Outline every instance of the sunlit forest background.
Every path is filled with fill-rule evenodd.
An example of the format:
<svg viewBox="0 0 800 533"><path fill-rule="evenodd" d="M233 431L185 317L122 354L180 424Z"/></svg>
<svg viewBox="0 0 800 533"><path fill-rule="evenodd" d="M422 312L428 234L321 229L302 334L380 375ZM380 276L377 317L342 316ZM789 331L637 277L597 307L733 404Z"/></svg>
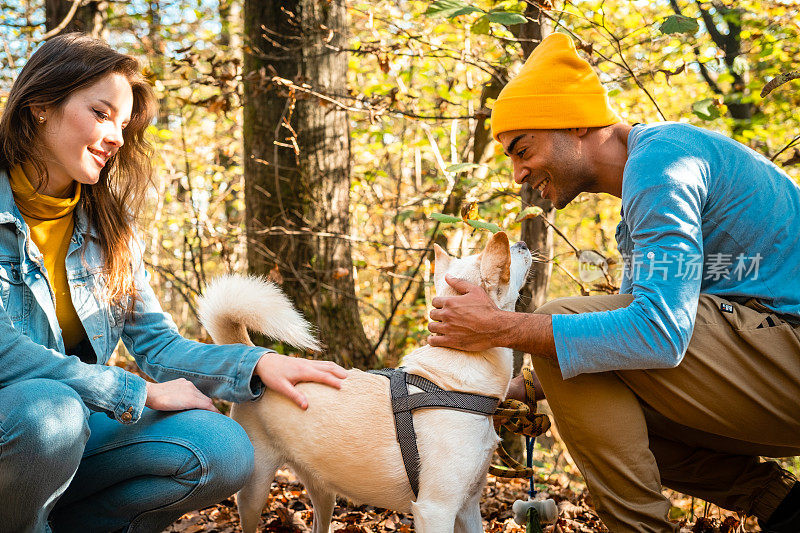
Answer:
<svg viewBox="0 0 800 533"><path fill-rule="evenodd" d="M138 57L159 99L160 111L150 130L156 174L147 210L138 214L152 285L186 337L208 340L196 317L196 299L208 282L221 273L250 271L280 283L318 329L329 350L320 356L363 368L395 365L406 352L424 342L432 287L432 245L438 242L457 256L479 249L497 228L529 243L539 260L519 308L527 311L554 297L616 291L620 272L614 236L619 217L620 200L606 195L586 195L558 213L534 191L513 184L510 164L488 132L492 103L502 88L545 34L557 31L572 35L583 55L599 72L616 111L627 122L681 121L724 133L773 160L796 180L800 177L800 73L800 2L785 0L588 0L584 1L484 0L300 0L134 0L128 1L0 0L0 107L20 69L42 41L60 32L78 29L106 39L113 47Z"/></svg>

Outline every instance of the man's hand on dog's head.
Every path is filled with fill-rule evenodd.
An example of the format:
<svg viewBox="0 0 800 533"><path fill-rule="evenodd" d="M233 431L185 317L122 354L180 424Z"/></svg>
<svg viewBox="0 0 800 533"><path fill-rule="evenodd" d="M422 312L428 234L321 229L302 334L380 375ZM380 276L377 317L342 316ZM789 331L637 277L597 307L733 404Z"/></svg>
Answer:
<svg viewBox="0 0 800 533"><path fill-rule="evenodd" d="M547 359L557 364L557 359L550 315L511 312L499 309L481 287L466 281L446 276L445 281L461 295L455 296L437 297L432 300L433 309L430 313L429 331L434 334L428 337L428 345L453 348L468 351L480 351L495 347L508 347Z"/></svg>
<svg viewBox="0 0 800 533"><path fill-rule="evenodd" d="M301 359L270 352L263 355L256 364L255 371L265 386L287 397L303 409L308 408L308 402L305 396L295 386L298 382L318 382L337 388L341 388L341 382L347 375L344 369L332 361L324 361Z"/></svg>
<svg viewBox="0 0 800 533"><path fill-rule="evenodd" d="M446 347L469 351L480 351L498 346L497 327L503 313L491 300L482 287L447 275L444 280L461 295L455 296L437 296L432 301L433 309L430 313L429 329L433 335L428 338L428 345Z"/></svg>

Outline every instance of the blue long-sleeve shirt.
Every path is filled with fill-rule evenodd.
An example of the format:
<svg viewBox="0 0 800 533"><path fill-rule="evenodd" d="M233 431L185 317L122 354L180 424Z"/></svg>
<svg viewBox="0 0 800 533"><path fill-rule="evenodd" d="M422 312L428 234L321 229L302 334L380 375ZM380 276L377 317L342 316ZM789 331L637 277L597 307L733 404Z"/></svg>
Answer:
<svg viewBox="0 0 800 533"><path fill-rule="evenodd" d="M692 335L700 292L712 294L737 302L754 298L771 310L800 321L800 188L781 170L755 151L718 133L676 122L634 126L628 137L628 159L624 169L622 189L622 218L616 233L619 250L625 262L620 292L634 295L630 306L610 311L569 315L553 315L552 322L559 365L565 379L582 373L629 369L671 368L680 364Z"/></svg>

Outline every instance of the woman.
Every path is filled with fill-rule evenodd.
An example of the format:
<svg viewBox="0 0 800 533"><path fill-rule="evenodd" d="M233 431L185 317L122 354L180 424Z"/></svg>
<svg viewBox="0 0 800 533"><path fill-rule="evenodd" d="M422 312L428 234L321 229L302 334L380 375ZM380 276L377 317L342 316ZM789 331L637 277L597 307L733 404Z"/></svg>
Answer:
<svg viewBox="0 0 800 533"><path fill-rule="evenodd" d="M252 470L253 448L240 426L214 409L209 395L238 403L257 398L266 386L282 392L305 409L306 401L293 385L300 381L316 381L338 387L345 371L333 363L289 358L258 347L206 345L181 338L172 320L162 310L148 282L134 234L133 214L138 213L151 177L145 131L154 114L154 98L134 58L117 53L102 42L76 33L50 39L33 54L13 86L0 122L0 453L0 529L7 531L160 531L186 512L221 500L238 490ZM105 365L120 337L143 371L158 381L152 384L122 369Z"/></svg>

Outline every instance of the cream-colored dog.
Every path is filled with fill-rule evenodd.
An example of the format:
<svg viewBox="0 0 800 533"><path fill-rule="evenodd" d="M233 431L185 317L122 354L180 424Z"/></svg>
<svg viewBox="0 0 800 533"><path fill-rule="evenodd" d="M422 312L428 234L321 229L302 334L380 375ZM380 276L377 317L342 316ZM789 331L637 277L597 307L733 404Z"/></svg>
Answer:
<svg viewBox="0 0 800 533"><path fill-rule="evenodd" d="M491 457L498 441L490 417L448 409L421 409L413 414L420 458L419 495L415 502L396 437L388 378L354 369L349 371L341 389L310 383L297 385L308 398L309 409L303 411L288 399L268 389L258 401L234 405L231 416L244 427L255 448L255 471L238 494L238 505L244 533L255 532L277 468L287 463L305 486L314 506L313 533L328 533L337 493L357 502L413 514L416 532L483 532L479 502ZM224 277L209 288L200 308L203 322L216 343L251 343L246 330L254 330L301 348L319 350L319 344L308 332L308 324L274 285L256 278ZM495 234L481 254L454 259L437 245L434 284L438 295L452 295L456 293L445 281L445 274L481 285L500 308L512 311L533 259L524 242L511 245L503 232ZM501 347L474 353L423 345L402 360L404 371L426 378L444 389L504 398L512 375L512 350Z"/></svg>

